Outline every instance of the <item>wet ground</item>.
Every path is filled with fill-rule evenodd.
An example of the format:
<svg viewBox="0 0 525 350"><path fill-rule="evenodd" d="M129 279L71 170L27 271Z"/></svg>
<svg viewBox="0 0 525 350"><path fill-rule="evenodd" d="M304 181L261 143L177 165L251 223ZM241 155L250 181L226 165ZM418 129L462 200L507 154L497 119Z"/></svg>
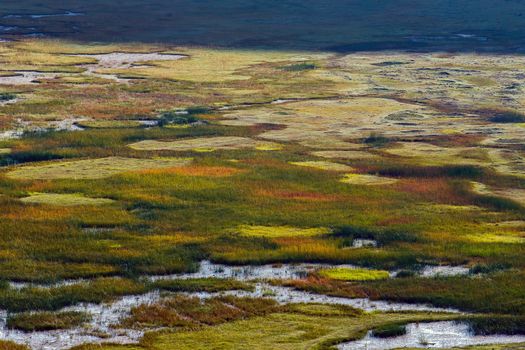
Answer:
<svg viewBox="0 0 525 350"><path fill-rule="evenodd" d="M468 324L454 321L446 321L442 322L418 323L413 323L406 325L407 333L403 336L384 338L373 337L370 331L362 340L347 342L336 347L340 350L384 350L409 347L422 348L443 348L462 347L474 345L491 344L520 343L525 341L525 336L511 336L499 335L481 336L473 335L470 330Z"/></svg>
<svg viewBox="0 0 525 350"><path fill-rule="evenodd" d="M203 299L224 295L228 295L240 297L269 298L282 304L291 303L312 303L346 305L366 311L418 311L458 313L459 310L434 307L429 305L388 302L384 301L373 301L366 298L357 298L353 299L329 296L300 291L285 287L272 285L264 280L277 279L300 279L305 277L308 273L321 268L334 267L326 264L290 264L251 266L232 266L217 264L203 260L198 271L193 273L156 276L147 276L151 280L165 280L199 278L227 278L254 283L254 291L243 291L235 290L217 293L183 293L187 295ZM29 337L27 333L19 331L6 329L7 312L0 313L0 338L27 344L34 349L64 349L88 342L94 343L101 342L123 343L138 342L145 332L138 330L119 328L119 321L128 316L132 308L144 304L152 304L171 294L154 291L142 295L126 296L105 304L81 304L65 308L59 311L78 311L88 313L93 318L85 326L67 330L33 332ZM430 267L422 270L425 276L437 272L450 272L444 267ZM444 326L445 333L441 337L453 337L452 331L458 329ZM82 280L69 280L51 286L69 285L82 282ZM25 283L11 283L12 288L21 288L29 286ZM351 344L340 349L354 349ZM337 265L341 267L353 268L353 265ZM360 349L361 343L356 343L356 349ZM506 337L499 337L502 342Z"/></svg>

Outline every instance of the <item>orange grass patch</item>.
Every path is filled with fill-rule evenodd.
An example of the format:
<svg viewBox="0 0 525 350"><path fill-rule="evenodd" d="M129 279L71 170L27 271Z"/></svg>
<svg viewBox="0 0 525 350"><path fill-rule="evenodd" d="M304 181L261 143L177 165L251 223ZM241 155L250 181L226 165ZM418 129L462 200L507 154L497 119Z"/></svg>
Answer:
<svg viewBox="0 0 525 350"><path fill-rule="evenodd" d="M468 201L461 195L455 192L448 180L444 178L416 178L412 179L405 179L399 182L396 186L398 190L409 193L415 194L426 200L434 202L449 204L468 204Z"/></svg>
<svg viewBox="0 0 525 350"><path fill-rule="evenodd" d="M161 169L151 169L139 171L140 174L149 174L153 175L160 174L174 174L188 176L223 177L231 176L245 171L237 168L230 167L218 166L189 166L187 167L183 167L177 168L177 167Z"/></svg>

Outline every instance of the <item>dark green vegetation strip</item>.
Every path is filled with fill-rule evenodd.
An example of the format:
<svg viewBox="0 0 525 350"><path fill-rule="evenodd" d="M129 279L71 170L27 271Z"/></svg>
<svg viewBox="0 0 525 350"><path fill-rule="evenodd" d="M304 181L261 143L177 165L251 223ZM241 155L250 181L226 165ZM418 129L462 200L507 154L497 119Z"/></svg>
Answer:
<svg viewBox="0 0 525 350"><path fill-rule="evenodd" d="M71 328L80 326L89 320L90 316L87 314L79 312L61 312L57 313L47 312L37 312L33 313L22 313L11 315L7 318L7 327L11 329L16 329L28 332L39 331L43 331L63 329Z"/></svg>

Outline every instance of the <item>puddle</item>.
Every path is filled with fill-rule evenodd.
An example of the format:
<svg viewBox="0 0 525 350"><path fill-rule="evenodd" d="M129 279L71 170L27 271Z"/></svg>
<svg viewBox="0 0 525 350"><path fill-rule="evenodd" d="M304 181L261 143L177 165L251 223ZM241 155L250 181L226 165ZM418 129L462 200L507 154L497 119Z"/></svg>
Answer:
<svg viewBox="0 0 525 350"><path fill-rule="evenodd" d="M448 277L453 276L468 275L470 270L469 268L462 266L426 266L418 273L423 277Z"/></svg>
<svg viewBox="0 0 525 350"><path fill-rule="evenodd" d="M441 265L437 266L431 265L427 265L416 271L410 270L412 276L413 275L426 278L444 277L461 276L467 276L470 272L470 268L463 266L457 266ZM402 272L407 270L402 270L400 271L395 271L391 273L391 277L396 277Z"/></svg>
<svg viewBox="0 0 525 350"><path fill-rule="evenodd" d="M492 344L501 344L525 342L525 336L510 336L502 335L478 336L471 334L468 324L451 321L445 321L443 322L417 323L412 323L407 325L407 334L398 337L382 338L373 337L370 331L362 340L353 341L338 345L337 348L341 350L386 350L390 349L411 347L416 348L442 348L463 347L475 345Z"/></svg>

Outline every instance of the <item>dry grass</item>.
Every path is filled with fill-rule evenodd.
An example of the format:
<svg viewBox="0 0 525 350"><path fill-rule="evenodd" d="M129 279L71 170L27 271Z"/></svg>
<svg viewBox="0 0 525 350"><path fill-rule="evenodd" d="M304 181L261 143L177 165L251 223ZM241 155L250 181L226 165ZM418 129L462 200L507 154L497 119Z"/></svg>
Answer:
<svg viewBox="0 0 525 350"><path fill-rule="evenodd" d="M42 180L63 179L96 179L103 178L124 172L137 171L148 169L170 168L178 166L184 166L190 163L192 159L173 158L141 159L137 158L107 157L108 158L89 159L64 162L52 162L44 164L23 166L14 169L7 173L7 176L14 179L38 179Z"/></svg>
<svg viewBox="0 0 525 350"><path fill-rule="evenodd" d="M396 183L399 180L395 179L373 175L361 174L345 174L344 178L339 181L347 184L358 185L373 186L384 185L388 185Z"/></svg>

